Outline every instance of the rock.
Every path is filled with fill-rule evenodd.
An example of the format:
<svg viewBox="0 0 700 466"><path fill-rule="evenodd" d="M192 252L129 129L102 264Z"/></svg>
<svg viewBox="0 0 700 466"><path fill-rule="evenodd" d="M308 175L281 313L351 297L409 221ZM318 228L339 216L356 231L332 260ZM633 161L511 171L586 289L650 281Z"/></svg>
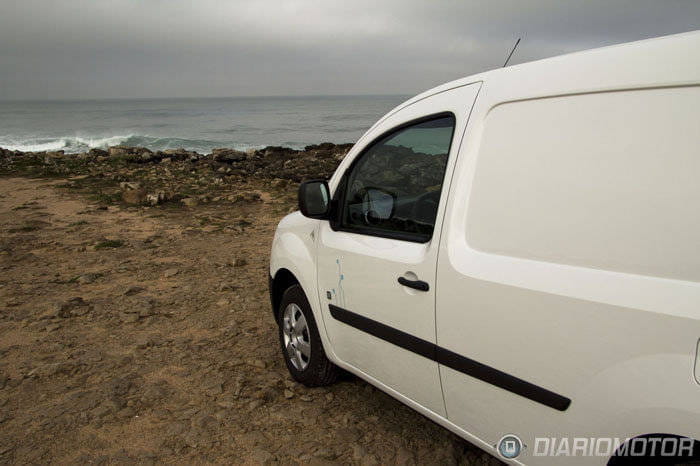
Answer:
<svg viewBox="0 0 700 466"><path fill-rule="evenodd" d="M113 406L109 406L111 405L104 403L92 410L92 414L95 418L100 419L105 417L112 413L114 410Z"/></svg>
<svg viewBox="0 0 700 466"><path fill-rule="evenodd" d="M253 411L259 408L265 404L265 400L260 399L256 399L256 400L251 401L248 405L249 410Z"/></svg>
<svg viewBox="0 0 700 466"><path fill-rule="evenodd" d="M227 197L227 200L234 203L245 203L260 202L261 198L260 193L252 191L248 191L246 192L240 193L233 195Z"/></svg>
<svg viewBox="0 0 700 466"><path fill-rule="evenodd" d="M256 448L251 455L251 459L254 464L267 465L271 464L274 460L274 456L269 452L260 448Z"/></svg>
<svg viewBox="0 0 700 466"><path fill-rule="evenodd" d="M132 407L127 407L125 408L120 410L117 414L117 416L121 419L125 419L132 418L136 416L136 412L134 408Z"/></svg>
<svg viewBox="0 0 700 466"><path fill-rule="evenodd" d="M190 430L183 438L186 444L191 448L197 448L200 443L200 436L198 431L196 430Z"/></svg>
<svg viewBox="0 0 700 466"><path fill-rule="evenodd" d="M271 182L271 186L274 188L283 189L287 187L288 183L288 181L284 179L276 178Z"/></svg>
<svg viewBox="0 0 700 466"><path fill-rule="evenodd" d="M0 424L1 424L12 419L12 416L7 412L0 412Z"/></svg>
<svg viewBox="0 0 700 466"><path fill-rule="evenodd" d="M187 431L188 427L184 422L172 422L166 426L165 431L166 435L171 436L175 436L180 435Z"/></svg>
<svg viewBox="0 0 700 466"><path fill-rule="evenodd" d="M109 148L108 152L109 156L115 157L116 156L121 156L126 155L130 152L128 152L128 148L120 146L114 146Z"/></svg>
<svg viewBox="0 0 700 466"><path fill-rule="evenodd" d="M35 368L26 374L26 377L30 378L34 377L39 378L46 378L54 376L60 374L64 374L69 373L75 369L76 365L70 362L60 362L58 363L50 363L44 364Z"/></svg>
<svg viewBox="0 0 700 466"><path fill-rule="evenodd" d="M352 456L353 460L357 461L361 461L363 458L367 456L367 453L365 449L360 445L358 444L354 444L351 446L352 450Z"/></svg>
<svg viewBox="0 0 700 466"><path fill-rule="evenodd" d="M148 404L155 402L159 402L168 396L169 386L165 381L161 380L155 384L149 385L143 392L141 397L141 401Z"/></svg>
<svg viewBox="0 0 700 466"><path fill-rule="evenodd" d="M125 323L134 323L138 321L140 317L138 313L130 313L122 312L124 313L120 313L120 320Z"/></svg>
<svg viewBox="0 0 700 466"><path fill-rule="evenodd" d="M196 207L198 204L199 203L197 199L193 198L184 198L179 201L187 207Z"/></svg>
<svg viewBox="0 0 700 466"><path fill-rule="evenodd" d="M246 160L247 154L243 152L231 149L223 148L217 148L212 150L212 156L213 160L220 162L229 163L240 162Z"/></svg>
<svg viewBox="0 0 700 466"><path fill-rule="evenodd" d="M62 302L54 303L51 309L43 314L39 319L47 319L60 317L61 318L67 318L84 315L90 311L90 305L80 297L74 297Z"/></svg>
<svg viewBox="0 0 700 466"><path fill-rule="evenodd" d="M206 429L204 430L212 429L217 427L219 423L214 417L206 413L200 413L192 419L192 425L201 429Z"/></svg>
<svg viewBox="0 0 700 466"><path fill-rule="evenodd" d="M209 396L214 396L223 393L223 383L224 381L222 377L214 375L205 378L202 382L201 386L205 393Z"/></svg>
<svg viewBox="0 0 700 466"><path fill-rule="evenodd" d="M242 258L236 258L231 261L232 266L237 267L242 267L247 265L248 263L246 259Z"/></svg>
<svg viewBox="0 0 700 466"><path fill-rule="evenodd" d="M300 398L303 401L308 402L312 402L313 400L313 398L311 396L307 395L301 395Z"/></svg>
<svg viewBox="0 0 700 466"><path fill-rule="evenodd" d="M142 296L137 296L133 297L129 300L130 306L123 311L127 313L136 314L140 317L147 317L155 314L156 301L153 297L146 295Z"/></svg>
<svg viewBox="0 0 700 466"><path fill-rule="evenodd" d="M308 152L308 151L317 150L322 150L326 151L334 149L336 146L335 144L328 142L323 142L323 143L305 146L304 150Z"/></svg>
<svg viewBox="0 0 700 466"><path fill-rule="evenodd" d="M191 152L186 150L182 148L176 149L167 149L161 152L163 155L170 158L174 160L196 160L199 158L199 154L195 152Z"/></svg>
<svg viewBox="0 0 700 466"><path fill-rule="evenodd" d="M102 274L98 273L87 273L79 276L76 281L81 285L94 283L96 280L102 276Z"/></svg>
<svg viewBox="0 0 700 466"><path fill-rule="evenodd" d="M313 454L314 457L328 460L332 460L334 459L338 456L334 451L329 448L324 447L320 447L322 448L317 449Z"/></svg>
<svg viewBox="0 0 700 466"><path fill-rule="evenodd" d="M403 466L407 466L416 464L415 458L411 452L402 447L401 447L396 451L396 455L394 460L394 464Z"/></svg>
<svg viewBox="0 0 700 466"><path fill-rule="evenodd" d="M121 183L122 191L121 193L122 199L125 203L133 205L139 205L145 202L147 193L138 183Z"/></svg>
<svg viewBox="0 0 700 466"><path fill-rule="evenodd" d="M136 161L145 154L153 154L150 150L144 147L120 146L113 146L108 149L109 156L114 157L123 156L133 156L133 159L126 159Z"/></svg>
<svg viewBox="0 0 700 466"><path fill-rule="evenodd" d="M130 286L124 293L125 296L130 296L135 295L144 291L145 291L145 288L138 286Z"/></svg>
<svg viewBox="0 0 700 466"><path fill-rule="evenodd" d="M158 205L168 200L169 196L163 191L158 191L158 192L147 194L145 198L145 201L152 206Z"/></svg>
<svg viewBox="0 0 700 466"><path fill-rule="evenodd" d="M102 361L104 356L102 352L98 350L91 350L93 351L88 351L82 355L78 359L79 363L84 364L91 364L96 363Z"/></svg>
<svg viewBox="0 0 700 466"><path fill-rule="evenodd" d="M87 155L91 157L105 157L109 155L110 154L106 151L98 148L93 148L88 151Z"/></svg>
<svg viewBox="0 0 700 466"><path fill-rule="evenodd" d="M46 157L51 158L60 158L64 156L65 154L64 150L58 150L56 151L47 151L46 153Z"/></svg>
<svg viewBox="0 0 700 466"><path fill-rule="evenodd" d="M135 339L135 344L136 348L140 349L144 349L150 346L153 346L154 343L152 339L147 335L140 335Z"/></svg>
<svg viewBox="0 0 700 466"><path fill-rule="evenodd" d="M251 359L246 361L246 364L255 367L262 369L266 369L266 364L263 360L259 359Z"/></svg>
<svg viewBox="0 0 700 466"><path fill-rule="evenodd" d="M163 272L163 277L165 278L169 278L173 277L179 273L179 269L175 268L172 268L168 269Z"/></svg>
<svg viewBox="0 0 700 466"><path fill-rule="evenodd" d="M286 389L284 391L284 395L285 399L289 399L293 398L295 394L290 390Z"/></svg>
<svg viewBox="0 0 700 466"><path fill-rule="evenodd" d="M57 323L52 323L54 324L50 324L46 325L45 330L48 332L52 332L61 328L62 327L61 325Z"/></svg>

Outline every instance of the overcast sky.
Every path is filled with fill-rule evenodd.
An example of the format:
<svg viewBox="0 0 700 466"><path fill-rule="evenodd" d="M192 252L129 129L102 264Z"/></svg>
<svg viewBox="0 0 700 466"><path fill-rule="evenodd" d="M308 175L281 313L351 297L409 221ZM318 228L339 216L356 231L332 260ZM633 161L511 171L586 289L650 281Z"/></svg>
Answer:
<svg viewBox="0 0 700 466"><path fill-rule="evenodd" d="M524 37L512 64L594 47L686 31L700 29L700 0L423 0L316 0L0 0L0 99L90 98L348 94L413 94L453 79L500 66L518 36Z"/></svg>

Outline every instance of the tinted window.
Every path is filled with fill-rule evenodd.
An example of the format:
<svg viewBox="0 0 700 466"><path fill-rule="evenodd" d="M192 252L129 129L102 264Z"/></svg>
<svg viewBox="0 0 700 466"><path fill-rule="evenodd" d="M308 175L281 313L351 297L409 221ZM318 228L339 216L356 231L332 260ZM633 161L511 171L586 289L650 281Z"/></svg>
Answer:
<svg viewBox="0 0 700 466"><path fill-rule="evenodd" d="M455 123L454 116L443 116L404 127L383 137L368 147L347 173L344 181L346 190L342 212L342 226L346 229L364 233L416 241L428 241L432 235L450 146Z"/></svg>

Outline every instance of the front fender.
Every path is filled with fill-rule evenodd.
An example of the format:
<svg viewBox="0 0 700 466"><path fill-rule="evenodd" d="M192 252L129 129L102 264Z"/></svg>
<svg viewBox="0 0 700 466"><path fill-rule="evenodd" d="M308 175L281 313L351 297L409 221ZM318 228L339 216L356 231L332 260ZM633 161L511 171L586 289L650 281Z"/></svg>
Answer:
<svg viewBox="0 0 700 466"><path fill-rule="evenodd" d="M337 361L328 337L320 306L319 295L317 289L316 238L317 231L320 220L316 220L305 217L298 211L285 216L279 223L273 239L270 258L270 275L273 279L281 270L286 269L296 278L306 295L312 310L326 354L330 360Z"/></svg>

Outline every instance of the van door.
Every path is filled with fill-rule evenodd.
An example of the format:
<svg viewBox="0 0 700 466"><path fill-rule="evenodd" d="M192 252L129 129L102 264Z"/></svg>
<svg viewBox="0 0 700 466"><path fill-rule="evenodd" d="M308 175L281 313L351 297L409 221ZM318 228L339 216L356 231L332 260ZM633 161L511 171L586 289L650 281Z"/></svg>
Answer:
<svg viewBox="0 0 700 466"><path fill-rule="evenodd" d="M494 446L506 433L518 436L529 447L519 459L529 463L563 464L561 457L531 458L548 437L563 439L594 437L623 438L651 432L679 433L700 439L698 387L691 375L700 327L698 312L700 301L700 217L698 213L700 162L698 124L700 86L636 89L501 102L493 88L488 89L474 111L453 178L438 261L436 309L437 353L449 421ZM599 464L607 457L566 458L566 464Z"/></svg>
<svg viewBox="0 0 700 466"><path fill-rule="evenodd" d="M453 97L460 98L461 108L444 96L412 106L392 116L373 132L375 136L346 166L333 196L337 204L337 216L332 223L322 222L318 232L318 283L325 324L334 353L342 361L432 411L444 415L444 407L437 364L432 356L435 340L435 279L439 232L439 211L445 200L444 181L451 171L452 153L457 145L476 91L463 89L451 93Z"/></svg>

